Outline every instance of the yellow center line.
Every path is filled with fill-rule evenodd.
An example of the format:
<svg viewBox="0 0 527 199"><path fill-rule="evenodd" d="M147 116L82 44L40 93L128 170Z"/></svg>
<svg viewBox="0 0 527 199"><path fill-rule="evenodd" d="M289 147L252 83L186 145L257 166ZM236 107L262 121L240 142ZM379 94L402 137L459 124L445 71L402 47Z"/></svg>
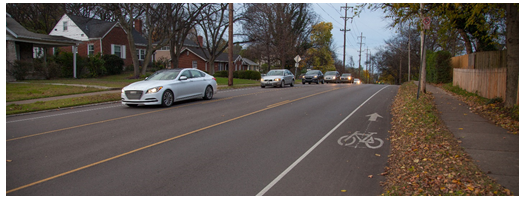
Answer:
<svg viewBox="0 0 527 199"><path fill-rule="evenodd" d="M288 103L297 101L318 95L340 89L338 88L333 88L333 89L298 98L294 100L287 101L287 103L281 103L275 106L269 107L259 110L221 122L205 127L183 134L170 138L161 141L129 151L106 159L90 164L53 176L31 183L22 186L6 191L6 195L7 194L29 187L61 177L78 171L98 165L121 157L140 151L146 149L177 139L189 135L208 129L227 123L233 121L246 117L280 106Z"/></svg>
<svg viewBox="0 0 527 199"><path fill-rule="evenodd" d="M274 91L276 90L270 90L268 91L264 91L255 93L251 93L242 95L219 99L212 100L200 103L196 103L184 105L161 109L159 110L141 113L132 115L115 118L84 124L79 125L60 129L53 130L35 134L8 139L7 138L6 142L23 139L38 136L57 132L88 126L119 120L129 118L160 112L164 111L169 110L186 107L199 104L205 104L215 102L223 101L240 97L251 95L259 94Z"/></svg>

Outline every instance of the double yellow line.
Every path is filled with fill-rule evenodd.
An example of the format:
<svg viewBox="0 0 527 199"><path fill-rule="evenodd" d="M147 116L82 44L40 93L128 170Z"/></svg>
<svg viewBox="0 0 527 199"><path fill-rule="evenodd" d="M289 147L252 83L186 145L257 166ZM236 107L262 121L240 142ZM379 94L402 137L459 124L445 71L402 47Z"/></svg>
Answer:
<svg viewBox="0 0 527 199"><path fill-rule="evenodd" d="M183 134L170 138L161 141L129 151L97 162L87 165L47 178L28 184L6 191L6 194L8 194L25 188L45 182L91 167L125 156L136 152L156 146L179 138L199 132L208 129L227 123L246 117L283 105L301 100L318 95L340 89L338 88L333 88L333 89L317 93L303 97L293 100L288 100L271 105L270 105L263 109L259 110L237 117L218 123L205 127ZM91 123L52 131L41 133L33 135L34 136L41 135L54 132L91 125L121 119L152 113L163 111L168 109L163 109L156 111L148 112L114 119ZM204 103L210 103L209 101Z"/></svg>

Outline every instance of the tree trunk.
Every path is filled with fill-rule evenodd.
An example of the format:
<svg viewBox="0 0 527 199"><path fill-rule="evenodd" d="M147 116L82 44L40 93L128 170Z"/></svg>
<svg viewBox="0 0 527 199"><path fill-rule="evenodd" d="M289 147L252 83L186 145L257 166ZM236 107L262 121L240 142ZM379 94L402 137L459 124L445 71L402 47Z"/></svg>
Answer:
<svg viewBox="0 0 527 199"><path fill-rule="evenodd" d="M507 38L506 42L507 48L507 69L506 88L505 107L513 107L516 103L518 93L519 79L519 5L517 4L510 3L506 5L507 18L506 25Z"/></svg>
<svg viewBox="0 0 527 199"><path fill-rule="evenodd" d="M466 32L462 29L458 29L459 34L462 36L465 46L466 53L469 54L473 53L472 48L472 44Z"/></svg>

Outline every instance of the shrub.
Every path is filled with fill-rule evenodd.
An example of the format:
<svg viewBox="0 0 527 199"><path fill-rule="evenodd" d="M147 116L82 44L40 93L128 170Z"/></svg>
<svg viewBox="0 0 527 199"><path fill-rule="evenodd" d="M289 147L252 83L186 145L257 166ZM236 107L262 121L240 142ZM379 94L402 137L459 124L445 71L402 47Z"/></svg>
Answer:
<svg viewBox="0 0 527 199"><path fill-rule="evenodd" d="M104 60L104 68L105 68L108 75L114 75L121 74L123 70L124 62L121 58L116 55L112 55L106 54L102 56L102 60Z"/></svg>
<svg viewBox="0 0 527 199"><path fill-rule="evenodd" d="M16 60L13 64L12 70L8 71L10 74L18 80L24 80L28 74L32 69L32 63L29 61L20 60ZM10 62L9 64L11 64Z"/></svg>
<svg viewBox="0 0 527 199"><path fill-rule="evenodd" d="M219 71L213 74L215 75L212 76L217 77L228 77L228 71L224 71L226 70L222 71Z"/></svg>
<svg viewBox="0 0 527 199"><path fill-rule="evenodd" d="M54 61L51 57L47 62L48 63L43 63L41 59L34 59L33 62L33 68L35 73L45 78L46 79L50 79L59 77L62 69L62 66L61 66Z"/></svg>

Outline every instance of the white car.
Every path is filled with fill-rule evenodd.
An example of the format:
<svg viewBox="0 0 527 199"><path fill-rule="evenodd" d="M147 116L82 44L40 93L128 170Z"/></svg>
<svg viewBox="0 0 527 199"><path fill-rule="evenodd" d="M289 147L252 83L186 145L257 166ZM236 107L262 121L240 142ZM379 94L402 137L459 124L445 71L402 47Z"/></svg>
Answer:
<svg viewBox="0 0 527 199"><path fill-rule="evenodd" d="M217 83L215 78L198 69L185 68L183 69L170 69L158 71L145 79L145 80L133 83L123 88L121 94L122 104L132 107L140 105L160 105L166 107L171 106L176 101L197 98L202 98L209 101L217 91Z"/></svg>
<svg viewBox="0 0 527 199"><path fill-rule="evenodd" d="M270 70L265 76L261 78L261 88L265 88L267 86L279 87L283 87L286 85L290 85L292 88L294 85L294 77L293 73L286 69L280 69L276 70Z"/></svg>
<svg viewBox="0 0 527 199"><path fill-rule="evenodd" d="M355 77L353 84L361 84L362 83L360 79L356 78Z"/></svg>

